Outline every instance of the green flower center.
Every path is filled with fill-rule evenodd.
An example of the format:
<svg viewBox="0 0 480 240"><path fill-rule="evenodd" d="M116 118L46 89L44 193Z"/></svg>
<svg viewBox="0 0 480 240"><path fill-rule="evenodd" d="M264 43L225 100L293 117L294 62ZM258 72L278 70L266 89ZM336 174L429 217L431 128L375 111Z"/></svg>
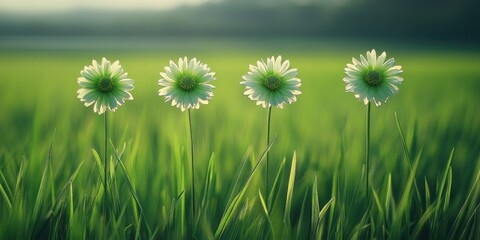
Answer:
<svg viewBox="0 0 480 240"><path fill-rule="evenodd" d="M280 87L280 79L277 77L273 75L271 75L266 78L264 83L266 88L273 91L278 90Z"/></svg>
<svg viewBox="0 0 480 240"><path fill-rule="evenodd" d="M382 81L382 75L376 70L371 70L366 74L365 79L368 84L372 86L376 86L380 84Z"/></svg>
<svg viewBox="0 0 480 240"><path fill-rule="evenodd" d="M110 92L113 88L113 81L109 78L104 78L98 82L98 89L102 92L107 93L105 92Z"/></svg>
<svg viewBox="0 0 480 240"><path fill-rule="evenodd" d="M188 76L184 76L179 80L179 84L182 89L187 91L190 90L196 86L196 83L192 77Z"/></svg>

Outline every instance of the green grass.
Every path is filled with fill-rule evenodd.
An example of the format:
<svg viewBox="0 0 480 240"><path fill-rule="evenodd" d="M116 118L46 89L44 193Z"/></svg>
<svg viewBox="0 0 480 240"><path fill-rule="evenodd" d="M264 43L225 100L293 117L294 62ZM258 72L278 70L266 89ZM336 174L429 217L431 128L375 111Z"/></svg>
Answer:
<svg viewBox="0 0 480 240"><path fill-rule="evenodd" d="M317 46L313 43L303 48L290 45L262 45L253 47L230 45L167 49L139 50L0 50L0 110L0 239L48 238L119 239L135 238L178 239L194 235L199 239L298 239L315 238L338 239L375 238L480 239L480 118L478 90L480 86L480 53L458 50L402 46L386 48L387 54L403 66L405 81L398 94L380 107L372 107L371 137L370 202L365 201L364 172L365 106L351 95L344 92L343 69L350 58L371 49L360 44L347 47L337 44ZM110 115L111 191L109 204L114 217L106 218L102 215L103 184L103 117L84 107L76 97L78 72L92 60L104 57L119 61L135 82L134 99ZM187 113L170 106L157 96L159 73L169 61L185 55L198 58L209 65L217 74L215 96L211 102L192 112L196 162L197 218L191 221L190 194L189 136ZM269 148L265 147L267 110L259 107L242 94L244 89L239 83L251 63L278 53L291 60L292 67L298 68L303 85L298 101L282 110L272 109L271 136L275 139ZM265 192L264 157L269 152L270 192Z"/></svg>

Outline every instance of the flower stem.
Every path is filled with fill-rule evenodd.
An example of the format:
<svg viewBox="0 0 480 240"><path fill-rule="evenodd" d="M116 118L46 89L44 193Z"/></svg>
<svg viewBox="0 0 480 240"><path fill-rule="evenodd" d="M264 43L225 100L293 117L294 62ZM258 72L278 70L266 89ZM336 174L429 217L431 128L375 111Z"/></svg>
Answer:
<svg viewBox="0 0 480 240"><path fill-rule="evenodd" d="M194 233L193 232L196 214L195 192L195 177L194 158L194 148L193 135L192 124L191 115L191 111L192 110L188 109L189 127L190 132L190 136L191 164L191 173L192 171L191 180L191 202L192 216L193 214L192 221L192 234Z"/></svg>
<svg viewBox="0 0 480 240"><path fill-rule="evenodd" d="M104 194L105 194L103 203L104 205L104 213L106 217L108 213L108 184L107 178L108 174L108 166L109 168L108 159L108 119L107 114L108 116L108 111L104 111L104 132L105 136L104 141Z"/></svg>
<svg viewBox="0 0 480 240"><path fill-rule="evenodd" d="M369 201L369 168L370 148L370 117L371 105L370 101L367 105L366 120L366 164L366 189L367 205Z"/></svg>
<svg viewBox="0 0 480 240"><path fill-rule="evenodd" d="M270 143L270 128L271 112L272 108L271 105L268 109L267 122L267 148ZM269 189L268 185L269 171L269 154L267 151L266 158L266 174L265 181L266 193L268 196Z"/></svg>

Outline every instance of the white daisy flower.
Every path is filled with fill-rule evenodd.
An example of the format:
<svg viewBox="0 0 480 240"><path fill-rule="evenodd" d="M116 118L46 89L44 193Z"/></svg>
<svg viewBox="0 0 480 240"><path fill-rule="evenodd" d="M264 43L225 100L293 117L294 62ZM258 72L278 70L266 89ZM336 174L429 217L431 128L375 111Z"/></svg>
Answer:
<svg viewBox="0 0 480 240"><path fill-rule="evenodd" d="M161 72L160 74L162 78L158 81L158 84L163 87L159 90L159 96L165 96L165 102L171 101L171 105L181 109L181 111L192 108L193 109L197 109L200 107L200 103L205 104L213 97L213 90L215 87L209 83L215 80L215 72L210 72L210 68L205 64L203 64L195 58L189 60L185 57L178 60L178 66L175 62L170 61L169 66L165 67L165 72Z"/></svg>
<svg viewBox="0 0 480 240"><path fill-rule="evenodd" d="M381 101L386 102L389 97L399 92L399 85L405 80L398 75L403 72L402 67L398 65L395 65L395 60L391 58L385 61L386 57L386 53L384 52L377 58L374 48L371 52L367 51L366 58L362 55L360 55L360 61L352 57L352 64L347 64L345 71L346 76L342 80L347 84L345 88L346 92L350 92L354 93L356 98L363 101L366 106L370 102L374 102L376 106L381 105Z"/></svg>
<svg viewBox="0 0 480 240"><path fill-rule="evenodd" d="M77 92L79 98L87 107L93 104L93 110L100 115L104 113L107 109L113 112L120 106L124 104L126 100L133 100L133 96L128 92L134 89L133 85L134 81L131 79L127 78L127 72L124 71L118 61L116 61L112 64L105 58L103 58L101 64L94 60L92 61L92 65L83 67L85 68L80 72L81 76L78 78L78 82L81 87Z"/></svg>
<svg viewBox="0 0 480 240"><path fill-rule="evenodd" d="M273 106L283 109L284 104L291 104L297 100L296 96L302 93L298 90L301 85L301 80L297 76L297 69L289 69L290 65L288 60L282 62L282 56L268 58L266 63L263 61L257 61L257 66L251 65L249 67L249 72L241 78L245 81L239 82L247 88L244 94L248 96L251 100L256 101L256 104L266 108Z"/></svg>

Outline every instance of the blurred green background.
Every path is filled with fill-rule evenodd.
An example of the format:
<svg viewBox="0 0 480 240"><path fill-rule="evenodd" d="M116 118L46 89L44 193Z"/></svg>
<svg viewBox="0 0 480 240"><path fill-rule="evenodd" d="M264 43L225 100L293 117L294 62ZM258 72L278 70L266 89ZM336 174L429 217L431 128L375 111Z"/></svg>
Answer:
<svg viewBox="0 0 480 240"><path fill-rule="evenodd" d="M272 136L279 135L270 152L272 173L281 167L281 159L287 159L278 201L284 202L293 151L297 153L297 174L292 207L293 225L289 228L282 225L282 203L272 209L272 220L278 235L284 228L299 231L305 195L310 194L314 176L318 176L318 195L321 206L336 195L338 211L354 197L354 186L360 179L364 157L365 105L344 91L343 69L352 59L374 48L380 53L384 51L403 67L405 81L400 87L400 93L381 106L372 108L372 187L378 190L384 203L388 174L392 176L393 196L399 201L409 175L394 115L396 111L405 132L411 158L420 158L416 176L423 198L427 199L425 180L430 187L432 198L442 202L445 196L438 196L438 182L446 166L450 152L456 148L451 170L451 200L439 224L451 225L465 201L476 220L464 225L473 227L473 235L478 233L478 211L473 211L479 202L477 185L473 198L466 200L480 167L480 96L477 91L480 87L480 34L474 20L479 8L479 1L332 1L194 1L153 3L148 1L132 3L108 2L96 4L90 2L51 1L41 5L2 1L0 19L0 162L2 194L0 201L0 235L20 238L36 236L104 237L106 233L96 225L95 214L85 210L85 203L96 202L100 183L91 147L102 153L103 119L76 99L77 80L83 67L106 56L111 61L118 60L135 81L134 98L111 115L111 140L118 149L126 142L127 153L124 161L149 223L154 228L164 223L171 203L182 191L189 192L188 143L187 116L157 96L159 73L168 62L184 56L196 57L216 72L215 95L210 103L193 112L197 181L200 185L196 193L201 195L210 157L213 152L216 163L216 184L207 220L199 229L199 238L209 238L209 231L216 231L243 157L248 158L250 168L265 146L266 110L257 106L244 95L240 82L249 65L273 55L281 55L297 68L303 85L297 102L282 109L272 109ZM249 224L260 224L249 232L240 222L227 230L226 237L269 236L258 198L258 189L263 187L263 171L254 176L254 185L249 188L247 199L255 199L256 205L247 213L253 220ZM364 208L356 208L342 228L324 233L331 238L351 237L357 230L355 223L361 222ZM120 207L124 212L117 224L128 237L137 231L129 227L138 214L126 196ZM184 222L175 218L171 227L161 228L156 236L185 237ZM61 211L55 218L35 219L31 209L37 208L38 199L43 199L38 210L43 217L59 202L68 214ZM449 235L449 229L432 224L422 229L422 237ZM82 164L69 196L61 194L74 170ZM46 193L39 196L44 166L50 166ZM343 176L344 198L334 193L337 176ZM417 223L426 209L412 205L412 222ZM180 209L188 209L189 197L181 199ZM129 192L124 180L119 186L119 192ZM340 224L346 217L334 215L333 222ZM412 234L406 227L399 236L408 237ZM48 230L38 227L51 220ZM49 146L53 140L52 155L48 158ZM141 237L152 236L142 228ZM381 230L376 230L372 236L381 237ZM189 216L180 210L176 215ZM23 168L25 175L18 180ZM9 210L7 201L14 204Z"/></svg>

